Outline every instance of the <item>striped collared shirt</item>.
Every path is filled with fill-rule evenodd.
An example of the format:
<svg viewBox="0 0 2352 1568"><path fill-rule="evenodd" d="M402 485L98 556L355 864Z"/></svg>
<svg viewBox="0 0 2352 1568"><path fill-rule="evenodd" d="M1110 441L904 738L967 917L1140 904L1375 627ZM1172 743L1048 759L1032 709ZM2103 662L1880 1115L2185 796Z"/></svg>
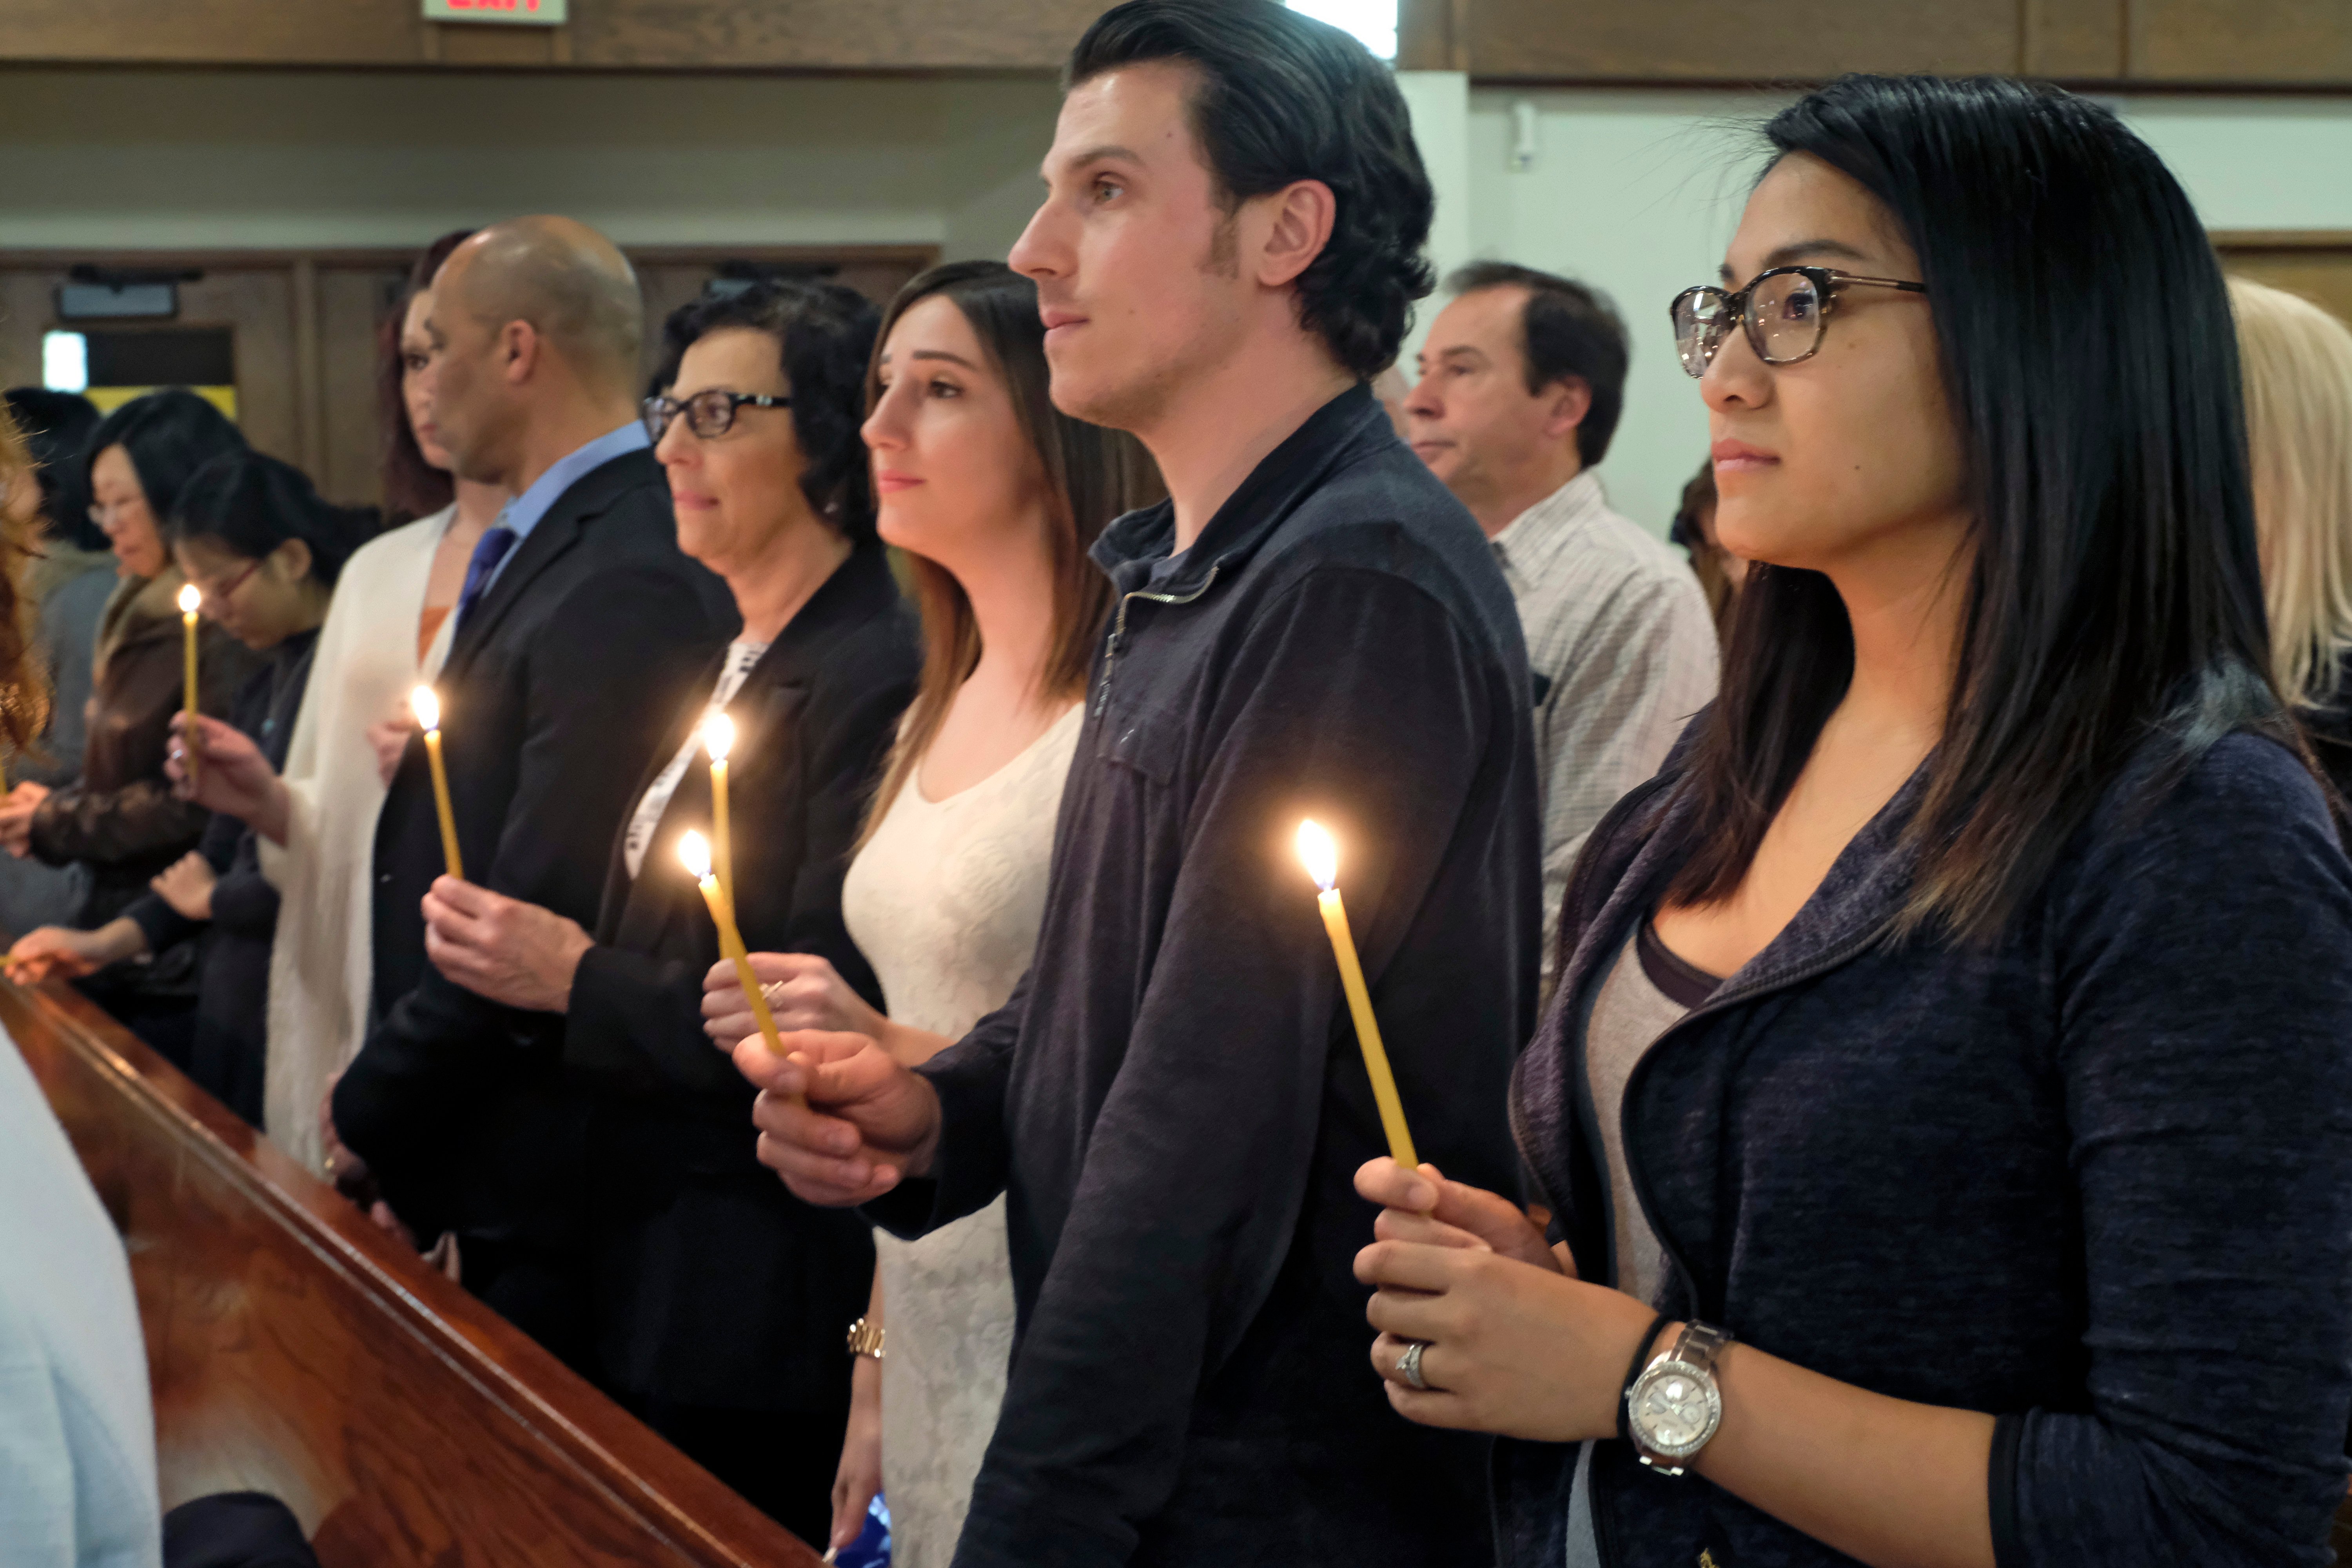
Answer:
<svg viewBox="0 0 2352 1568"><path fill-rule="evenodd" d="M1719 662L1712 620L1698 581L1679 552L1609 508L1600 478L1589 469L1522 513L1492 540L1492 548L1517 602L1534 680L1535 730L1543 814L1544 910L1543 971L1549 985L1559 908L1572 865L1587 837L1615 800L1654 773L1689 718L1716 695Z"/></svg>

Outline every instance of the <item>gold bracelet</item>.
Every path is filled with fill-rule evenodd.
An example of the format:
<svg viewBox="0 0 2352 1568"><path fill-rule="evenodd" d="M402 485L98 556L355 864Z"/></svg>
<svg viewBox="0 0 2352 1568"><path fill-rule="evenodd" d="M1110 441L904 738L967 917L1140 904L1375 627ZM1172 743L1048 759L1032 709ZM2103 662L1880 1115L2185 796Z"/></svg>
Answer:
<svg viewBox="0 0 2352 1568"><path fill-rule="evenodd" d="M852 1356L866 1355L878 1362L884 1359L884 1344L886 1330L882 1325L871 1323L866 1317L862 1316L850 1326L847 1335L847 1348Z"/></svg>

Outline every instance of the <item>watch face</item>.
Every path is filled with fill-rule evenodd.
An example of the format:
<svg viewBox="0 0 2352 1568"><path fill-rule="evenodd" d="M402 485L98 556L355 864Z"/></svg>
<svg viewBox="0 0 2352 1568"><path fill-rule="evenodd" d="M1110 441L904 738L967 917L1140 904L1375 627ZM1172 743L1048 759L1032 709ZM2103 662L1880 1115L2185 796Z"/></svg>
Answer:
<svg viewBox="0 0 2352 1568"><path fill-rule="evenodd" d="M1711 1436L1720 1416L1720 1397L1712 1382L1685 1363L1666 1361L1645 1372L1634 1388L1630 1415L1635 1430L1647 1447L1668 1457L1680 1458L1696 1451Z"/></svg>

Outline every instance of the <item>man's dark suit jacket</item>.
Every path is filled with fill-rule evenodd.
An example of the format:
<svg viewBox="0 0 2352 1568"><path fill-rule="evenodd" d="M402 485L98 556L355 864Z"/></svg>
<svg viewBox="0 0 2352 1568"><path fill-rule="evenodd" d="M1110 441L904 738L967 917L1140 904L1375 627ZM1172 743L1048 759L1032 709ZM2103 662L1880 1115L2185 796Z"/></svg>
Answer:
<svg viewBox="0 0 2352 1568"><path fill-rule="evenodd" d="M444 757L467 879L593 927L606 858L652 756L698 675L740 622L723 583L678 552L666 479L652 455L640 449L583 475L543 515L457 631L440 679ZM496 1005L447 980L425 959L421 897L445 868L431 779L421 739L404 754L377 823L373 919L374 1026L332 1096L337 1132L370 1165L392 1206L421 1237L452 1229L485 1260L513 1252L562 1253L577 1247L584 1107L562 1068L562 1016Z"/></svg>
<svg viewBox="0 0 2352 1568"><path fill-rule="evenodd" d="M633 1404L845 1413L851 1364L843 1334L869 1301L874 1253L859 1215L803 1205L757 1160L751 1089L702 1029L703 978L719 956L716 933L700 893L677 862L677 841L686 830L711 831L709 770L695 764L680 779L633 879L616 842L596 936L575 973L564 1059L589 1091L593 1323L599 1380ZM844 924L840 893L865 810L920 668L917 628L877 544L856 551L793 617L728 704L739 733L730 767L736 905L741 933L751 951L818 954L872 1005L881 1005L880 987ZM658 771L698 721L718 671L709 669L655 753Z"/></svg>

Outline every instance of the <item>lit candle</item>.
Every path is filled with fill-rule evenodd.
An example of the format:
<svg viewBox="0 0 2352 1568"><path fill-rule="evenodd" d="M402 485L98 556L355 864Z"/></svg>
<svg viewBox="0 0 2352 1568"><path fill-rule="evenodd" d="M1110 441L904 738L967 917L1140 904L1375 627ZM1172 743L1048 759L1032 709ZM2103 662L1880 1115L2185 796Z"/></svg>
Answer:
<svg viewBox="0 0 2352 1568"><path fill-rule="evenodd" d="M696 879L717 928L721 955L732 962L740 985L771 1054L784 1055L772 1015L759 986L725 894L713 874L709 847L699 834L688 830L679 840L680 861Z"/></svg>
<svg viewBox="0 0 2352 1568"><path fill-rule="evenodd" d="M1310 819L1302 823L1297 835L1298 852L1320 890L1319 906L1335 955L1381 1119L1395 1162L1408 1171L1417 1170L1418 1163L1339 894L1336 888L1337 849L1328 833Z"/></svg>
<svg viewBox="0 0 2352 1568"><path fill-rule="evenodd" d="M447 875L462 880L464 874L442 752L437 696L429 686L420 686L412 692L412 706L417 721L423 729L445 855Z"/></svg>
<svg viewBox="0 0 2352 1568"><path fill-rule="evenodd" d="M178 604L184 618L184 744L187 773L192 784L196 779L200 769L201 749L199 726L198 614L202 595L194 584L187 584L179 592Z"/></svg>
<svg viewBox="0 0 2352 1568"><path fill-rule="evenodd" d="M730 912L734 910L729 787L729 756L735 735L734 724L726 713L713 713L704 725L702 738L709 757L713 807L712 872Z"/></svg>

